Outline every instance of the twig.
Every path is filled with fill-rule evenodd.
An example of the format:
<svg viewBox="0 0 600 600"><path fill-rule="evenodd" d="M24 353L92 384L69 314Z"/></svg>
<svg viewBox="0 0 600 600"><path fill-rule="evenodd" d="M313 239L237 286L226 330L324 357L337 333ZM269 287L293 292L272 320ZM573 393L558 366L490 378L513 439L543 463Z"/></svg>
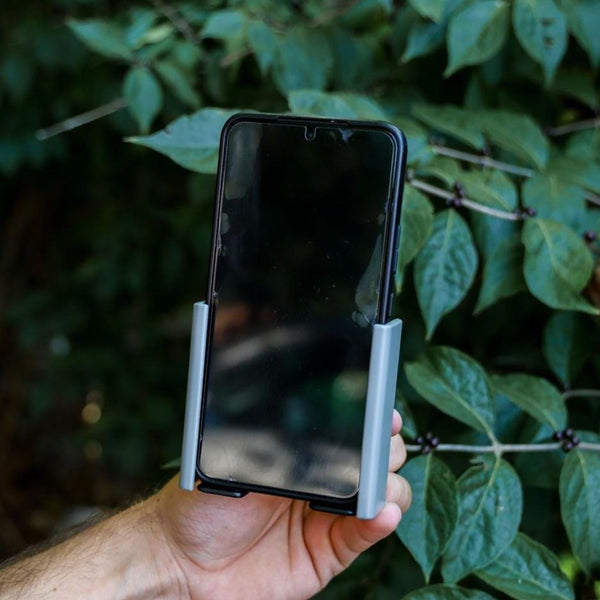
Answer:
<svg viewBox="0 0 600 600"><path fill-rule="evenodd" d="M492 208L466 198L460 198L461 205L474 211L496 217L502 219L513 221L523 220L520 214L503 211ZM447 190L417 179L413 179L406 182L416 189L419 189L435 196L446 199L454 199L455 195Z"/></svg>
<svg viewBox="0 0 600 600"><path fill-rule="evenodd" d="M197 44L199 40L188 21L183 18L176 9L165 3L161 0L151 0L151 2L175 27L184 37L188 41L192 43Z"/></svg>
<svg viewBox="0 0 600 600"><path fill-rule="evenodd" d="M535 170L528 168L515 165L496 160L486 156L482 156L457 150L443 146L433 144L432 149L436 154L468 162L482 166L493 168L516 175L526 177L530 177L535 174Z"/></svg>
<svg viewBox="0 0 600 600"><path fill-rule="evenodd" d="M65 132L100 119L118 111L126 107L128 103L125 99L121 97L87 112L80 114L48 127L37 131L35 135L38 140L42 141Z"/></svg>
<svg viewBox="0 0 600 600"><path fill-rule="evenodd" d="M577 389L575 390L569 390L562 393L563 398L566 400L570 398L577 397L595 397L600 398L600 390L588 389Z"/></svg>
<svg viewBox="0 0 600 600"><path fill-rule="evenodd" d="M351 0L347 4L341 3L342 5L327 12L323 12L313 19L311 24L314 28L328 23L334 19L342 15L349 10L356 4L357 4L358 0Z"/></svg>
<svg viewBox="0 0 600 600"><path fill-rule="evenodd" d="M551 128L546 131L549 136L560 136L574 132L600 127L600 116L592 119L588 119Z"/></svg>
<svg viewBox="0 0 600 600"><path fill-rule="evenodd" d="M594 204L599 205L600 205L600 196L597 196L599 195L592 193L594 192L585 191L584 196L586 200Z"/></svg>
<svg viewBox="0 0 600 600"><path fill-rule="evenodd" d="M498 455L506 453L521 452L525 453L540 452L547 452L559 450L563 447L561 442L553 442L551 443L527 444L503 444L499 443L491 445L475 445L453 444L440 444L435 448L434 452L451 452L477 454L486 453L492 453ZM600 443L580 442L576 447L577 449L598 452L600 452ZM422 446L413 444L406 444L406 450L411 453L418 453L422 451Z"/></svg>
<svg viewBox="0 0 600 600"><path fill-rule="evenodd" d="M253 53L250 49L243 49L239 51L229 54L225 56L218 62L221 67L226 67L243 58Z"/></svg>

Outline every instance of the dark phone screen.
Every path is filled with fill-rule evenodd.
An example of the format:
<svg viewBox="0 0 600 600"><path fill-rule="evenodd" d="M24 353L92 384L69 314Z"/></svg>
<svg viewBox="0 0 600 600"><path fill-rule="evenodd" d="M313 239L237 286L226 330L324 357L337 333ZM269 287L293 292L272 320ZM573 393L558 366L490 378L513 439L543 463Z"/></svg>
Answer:
<svg viewBox="0 0 600 600"><path fill-rule="evenodd" d="M233 124L228 133L221 206L212 295L214 326L209 361L199 463L200 471L209 478L329 497L350 497L357 491L372 327L378 321L387 212L397 149L393 136L382 129L342 128L324 123L307 130L304 124L264 123L243 121Z"/></svg>

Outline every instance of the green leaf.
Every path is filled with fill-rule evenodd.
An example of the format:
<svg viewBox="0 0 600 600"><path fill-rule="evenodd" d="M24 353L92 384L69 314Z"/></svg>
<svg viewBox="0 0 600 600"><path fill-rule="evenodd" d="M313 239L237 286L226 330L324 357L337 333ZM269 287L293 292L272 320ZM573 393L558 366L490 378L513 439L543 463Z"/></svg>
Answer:
<svg viewBox="0 0 600 600"><path fill-rule="evenodd" d="M426 244L417 257L415 267L415 282L418 300L427 328L427 338L430 338L442 317L456 307L465 296L473 281L477 269L478 259L469 228L460 215L454 210L445 210L435 216L432 233Z"/></svg>
<svg viewBox="0 0 600 600"><path fill-rule="evenodd" d="M513 295L527 289L523 274L523 268L524 252L519 237L515 235L500 242L485 264L481 289L475 310L476 314L487 308L499 300Z"/></svg>
<svg viewBox="0 0 600 600"><path fill-rule="evenodd" d="M479 0L468 4L453 15L449 23L447 38L449 61L444 76L448 76L465 66L478 64L482 63L496 54L504 44L509 28L509 4L503 0Z"/></svg>
<svg viewBox="0 0 600 600"><path fill-rule="evenodd" d="M529 117L524 114L498 110L488 110L471 113L471 118L491 139L494 143L512 153L523 160L540 168L544 167L548 161L549 147L547 140L537 124Z"/></svg>
<svg viewBox="0 0 600 600"><path fill-rule="evenodd" d="M241 40L245 34L247 21L243 12L235 10L223 10L219 11L211 12L206 21L202 30L202 37L209 38L232 41Z"/></svg>
<svg viewBox="0 0 600 600"><path fill-rule="evenodd" d="M274 66L273 78L279 90L284 94L300 89L312 89L321 90L326 86L333 63L333 57L326 37L320 31L313 28L303 28L297 27L288 31L281 44L279 54Z"/></svg>
<svg viewBox="0 0 600 600"><path fill-rule="evenodd" d="M574 600L574 595L571 584L566 576L561 570L557 557L548 549L524 534L518 533L509 547L492 563L483 569L476 571L475 575L488 584L518 600Z"/></svg>
<svg viewBox="0 0 600 600"><path fill-rule="evenodd" d="M513 26L517 38L527 53L537 62L541 64L546 82L550 82L566 50L568 36L566 19L562 11L558 8L553 0L515 0L513 11Z"/></svg>
<svg viewBox="0 0 600 600"><path fill-rule="evenodd" d="M600 161L600 128L589 129L572 134L569 138L566 147L566 156L576 160L587 161Z"/></svg>
<svg viewBox="0 0 600 600"><path fill-rule="evenodd" d="M405 189L403 197L400 224L400 233L396 279L396 287L397 293L401 293L404 269L416 256L428 239L431 232L433 221L433 208L428 198L413 188L409 186Z"/></svg>
<svg viewBox="0 0 600 600"><path fill-rule="evenodd" d="M559 222L578 230L581 222L585 221L586 205L583 189L578 185L565 181L552 173L538 173L523 183L522 190L523 205L536 209L537 216Z"/></svg>
<svg viewBox="0 0 600 600"><path fill-rule="evenodd" d="M270 28L263 22L254 20L250 22L248 29L248 42L250 47L256 58L263 77L266 76L275 60L277 54L278 44L277 38Z"/></svg>
<svg viewBox="0 0 600 600"><path fill-rule="evenodd" d="M572 182L591 190L600 193L600 171L597 164L588 160L584 160L568 156L557 156L551 160L548 166L548 170L563 180Z"/></svg>
<svg viewBox="0 0 600 600"><path fill-rule="evenodd" d="M393 117L391 121L400 128L406 137L408 150L407 163L412 164L416 161L420 160L423 155L430 152L427 135L427 132L417 123L412 119L401 117Z"/></svg>
<svg viewBox="0 0 600 600"><path fill-rule="evenodd" d="M517 233L517 222L501 219L483 214L479 213L471 212L469 218L474 238L479 249L483 257L489 260L500 244L504 241Z"/></svg>
<svg viewBox="0 0 600 600"><path fill-rule="evenodd" d="M453 348L440 346L433 346L415 361L405 364L405 371L409 382L420 395L443 412L476 429L487 434L490 439L494 439L493 431L495 418L494 401L485 372L479 363L467 355Z"/></svg>
<svg viewBox="0 0 600 600"><path fill-rule="evenodd" d="M446 0L409 0L409 2L418 13L422 16L437 22L441 21L444 15L445 11Z"/></svg>
<svg viewBox="0 0 600 600"><path fill-rule="evenodd" d="M444 555L442 570L444 581L454 583L472 572L490 564L506 549L515 537L520 523L522 508L522 489L518 476L510 465L499 457L486 457L481 464L469 468L458 480L458 499L459 503L458 522Z"/></svg>
<svg viewBox="0 0 600 600"><path fill-rule="evenodd" d="M152 27L158 18L158 14L154 9L137 7L130 10L130 19L131 23L127 28L125 35L126 44L130 47L136 49L143 45L143 37Z"/></svg>
<svg viewBox="0 0 600 600"><path fill-rule="evenodd" d="M525 374L511 374L507 375L490 375L490 382L493 390L503 395L539 422L549 425L554 432L564 429L567 423L567 412L564 400L559 391L545 379Z"/></svg>
<svg viewBox="0 0 600 600"><path fill-rule="evenodd" d="M386 119L386 115L380 106L373 100L367 97L348 93L338 94L328 93L316 90L298 90L288 93L288 103L291 111L302 114L357 119L370 119L379 120Z"/></svg>
<svg viewBox="0 0 600 600"><path fill-rule="evenodd" d="M408 403L402 394L397 390L396 394L395 407L401 415L403 423L401 435L405 439L415 439L417 436L417 429L412 412Z"/></svg>
<svg viewBox="0 0 600 600"><path fill-rule="evenodd" d="M97 19L81 20L69 19L66 24L76 36L89 48L105 57L129 60L133 60L133 54L131 50L127 45L125 39L125 31L115 24L105 20Z"/></svg>
<svg viewBox="0 0 600 600"><path fill-rule="evenodd" d="M486 169L482 171L471 170L461 172L459 181L463 184L467 196L471 199L491 207L511 212L517 207L518 201L518 197L516 187L510 178L500 171L492 169Z"/></svg>
<svg viewBox="0 0 600 600"><path fill-rule="evenodd" d="M481 128L474 122L471 111L466 111L460 108L448 105L435 106L422 103L417 103L412 106L411 111L415 117L436 130L443 132L477 149L482 149L485 144L485 140L481 132Z"/></svg>
<svg viewBox="0 0 600 600"><path fill-rule="evenodd" d="M589 324L580 313L562 311L554 313L548 321L544 330L543 343L544 354L549 365L552 370L565 386L570 386L574 378L578 376L590 352L589 335Z"/></svg>
<svg viewBox="0 0 600 600"><path fill-rule="evenodd" d="M560 69L555 77L551 89L576 99L585 104L592 109L598 107L598 98L594 82L594 75L587 71L572 69Z"/></svg>
<svg viewBox="0 0 600 600"><path fill-rule="evenodd" d="M128 103L128 107L138 124L142 133L148 133L153 120L161 109L163 100L162 91L159 83L147 67L133 67L128 72L125 78L123 86L124 96Z"/></svg>
<svg viewBox="0 0 600 600"><path fill-rule="evenodd" d="M181 117L170 124L163 130L149 136L128 138L128 141L151 148L169 157L175 162L185 168L201 173L216 174L218 158L219 141L222 128L226 120L238 111L213 108L204 108L189 116Z"/></svg>
<svg viewBox="0 0 600 600"><path fill-rule="evenodd" d="M412 490L412 502L410 510L406 513L396 531L399 537L420 566L427 581L437 560L443 553L454 529L457 516L456 481L452 471L439 459L430 454L416 457L405 464L400 473L410 483Z"/></svg>
<svg viewBox="0 0 600 600"><path fill-rule="evenodd" d="M467 589L452 585L436 584L412 592L405 596L402 600L495 600L489 595L481 591L472 589Z"/></svg>
<svg viewBox="0 0 600 600"><path fill-rule="evenodd" d="M200 106L201 100L197 92L193 89L191 79L173 60L161 60L154 65L159 75L176 96L183 102L193 107Z"/></svg>
<svg viewBox="0 0 600 600"><path fill-rule="evenodd" d="M600 4L595 0L562 0L561 5L566 12L570 29L576 39L589 55L591 64L595 68L600 65L600 37L598 34L598 24L600 21Z"/></svg>
<svg viewBox="0 0 600 600"><path fill-rule="evenodd" d="M433 159L415 170L418 175L423 174L430 177L434 177L442 181L448 188L452 188L456 182L460 181L462 176L465 172L460 167L459 163L452 159L440 156L435 156Z"/></svg>
<svg viewBox="0 0 600 600"><path fill-rule="evenodd" d="M561 472L559 487L562 519L566 529L573 552L585 571L589 573L600 568L600 520L598 516L600 512L600 454L593 452L575 449L568 454Z"/></svg>
<svg viewBox="0 0 600 600"><path fill-rule="evenodd" d="M591 277L593 266L593 259L583 240L569 227L552 221L537 218L527 220L523 226L522 239L525 249L524 276L530 292L542 302L553 308L579 311L600 315L600 311L591 305L581 296L581 292Z"/></svg>
<svg viewBox="0 0 600 600"><path fill-rule="evenodd" d="M405 50L401 58L401 62L405 63L415 58L429 54L440 46L441 46L444 40L446 29L446 25L437 23L427 22L417 22L412 25L408 37Z"/></svg>

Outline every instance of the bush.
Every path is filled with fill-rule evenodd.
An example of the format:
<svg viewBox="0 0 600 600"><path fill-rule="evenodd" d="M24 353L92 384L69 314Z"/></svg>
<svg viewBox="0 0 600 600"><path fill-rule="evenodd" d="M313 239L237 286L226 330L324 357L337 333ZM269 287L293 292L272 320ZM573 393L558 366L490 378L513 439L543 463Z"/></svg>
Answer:
<svg viewBox="0 0 600 600"><path fill-rule="evenodd" d="M600 5L592 1L560 0L413 0L397 7L387 0L280 2L274 0L236 0L137 7L102 18L68 19L68 27L85 46L114 65L109 75L123 82L106 109L124 117L114 125L129 133L127 141L162 153L192 173L190 199L163 207L157 193L120 229L113 221L98 230L111 235L111 244L99 244L65 287L92 296L94 309L103 315L123 297L140 301L132 333L148 336L115 356L139 356L148 361L139 374L141 389L181 393L182 368L176 367L169 382L157 375L165 349L159 322L168 309L202 292L201 278L191 286L185 275L197 259L204 265L220 128L227 117L238 109L389 120L405 131L409 145L409 171L404 195L395 312L405 320L404 367L397 396L412 457L401 471L413 484L414 500L395 537L376 547L322 593L321 598L406 598L410 600L513 598L517 600L591 598L600 575L600 412L598 408L600 281L596 236L600 228L600 140L596 83L600 54ZM123 377L113 388L117 397L140 393L119 364L99 353L87 366L100 382ZM13 311L13 321L20 333L44 301L54 310L60 294L56 286L48 299L29 292L25 309ZM90 330L89 307L69 329L83 341ZM166 423L160 417L145 415L147 428L136 443L147 444L147 433ZM126 172L150 155L132 147L128 150ZM62 382L72 381L76 351L63 360ZM127 425L115 421L102 424L108 441ZM184 365L185 343L177 338L172 344ZM106 352L108 336L96 334L96 350ZM173 425L172 404L158 400L151 405L166 410ZM203 218L205 227L199 236L189 222ZM124 326L123 314L108 323L116 330ZM173 120L166 128L148 135L153 125ZM168 170L169 178L182 179L186 171ZM161 286L153 275L155 263L161 271Z"/></svg>

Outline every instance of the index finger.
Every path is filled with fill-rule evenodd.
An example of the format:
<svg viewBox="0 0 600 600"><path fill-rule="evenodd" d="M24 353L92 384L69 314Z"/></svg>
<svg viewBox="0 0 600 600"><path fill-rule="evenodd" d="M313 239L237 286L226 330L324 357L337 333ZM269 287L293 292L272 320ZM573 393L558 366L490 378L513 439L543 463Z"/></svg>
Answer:
<svg viewBox="0 0 600 600"><path fill-rule="evenodd" d="M395 408L393 412L392 426L392 430L391 435L393 436L399 433L401 429L403 424L401 415L399 413Z"/></svg>

